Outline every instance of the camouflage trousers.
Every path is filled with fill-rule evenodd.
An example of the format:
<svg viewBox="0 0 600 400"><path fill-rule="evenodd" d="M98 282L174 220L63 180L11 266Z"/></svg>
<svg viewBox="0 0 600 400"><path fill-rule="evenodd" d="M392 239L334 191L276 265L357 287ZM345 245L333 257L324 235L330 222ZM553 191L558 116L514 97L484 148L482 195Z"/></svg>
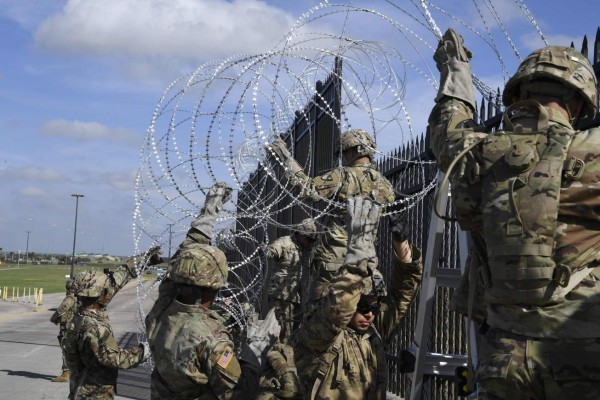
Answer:
<svg viewBox="0 0 600 400"><path fill-rule="evenodd" d="M275 306L275 314L277 319L281 326L281 330L279 338L281 343L288 343L289 338L293 330L297 328L301 319L301 308L300 304L285 300L269 297L269 309Z"/></svg>
<svg viewBox="0 0 600 400"><path fill-rule="evenodd" d="M477 370L477 378L480 400L541 400L600 399L600 339L532 339L491 328L486 334L479 350L479 364Z"/></svg>
<svg viewBox="0 0 600 400"><path fill-rule="evenodd" d="M64 346L64 342L66 338L66 330L63 332L62 328L61 330L58 336L57 336L60 348L61 348L62 360L62 366L61 368L63 372L69 372L69 369L66 362Z"/></svg>

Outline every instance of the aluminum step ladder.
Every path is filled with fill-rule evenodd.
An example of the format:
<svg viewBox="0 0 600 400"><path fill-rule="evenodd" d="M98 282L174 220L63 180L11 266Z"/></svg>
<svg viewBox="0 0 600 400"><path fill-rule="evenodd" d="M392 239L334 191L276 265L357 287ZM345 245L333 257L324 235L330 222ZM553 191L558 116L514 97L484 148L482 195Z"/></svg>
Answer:
<svg viewBox="0 0 600 400"><path fill-rule="evenodd" d="M467 367L467 354L446 354L434 353L428 348L432 331L432 318L435 292L437 287L447 287L456 288L461 276L465 269L469 244L467 232L458 229L458 253L460 260L460 268L439 268L440 259L445 233L445 221L437 216L434 211L435 204L433 204L428 235L421 290L419 296L419 300L415 333L411 350L415 357L415 365L411 379L410 400L423 400L424 381L435 376L454 378L457 367ZM450 191L448 186L444 187L439 187L444 175L438 171L437 184L434 194L435 200L437 192L441 191L440 195L441 203L438 207L441 215L446 215ZM469 343L474 360L474 366L476 361L476 333L473 324L469 336ZM468 326L465 320L464 327Z"/></svg>

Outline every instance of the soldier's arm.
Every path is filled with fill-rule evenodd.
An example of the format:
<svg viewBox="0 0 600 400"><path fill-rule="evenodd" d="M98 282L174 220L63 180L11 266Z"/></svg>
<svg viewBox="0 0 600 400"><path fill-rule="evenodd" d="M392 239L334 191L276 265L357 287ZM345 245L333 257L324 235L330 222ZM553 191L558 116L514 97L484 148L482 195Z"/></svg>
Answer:
<svg viewBox="0 0 600 400"><path fill-rule="evenodd" d="M275 259L279 259L282 257L283 253L283 241L279 238L274 241L270 243L269 244L266 249L266 254L265 254L267 258Z"/></svg>
<svg viewBox="0 0 600 400"><path fill-rule="evenodd" d="M472 54L464 45L462 36L449 28L440 40L433 57L440 75L440 85L435 100L437 104L432 111L429 120L429 125L431 137L431 148L437 160L439 168L446 172L450 163L460 152L486 134L473 132L474 123L472 119L475 108L475 102L470 61Z"/></svg>
<svg viewBox="0 0 600 400"><path fill-rule="evenodd" d="M382 308L381 312L376 319L375 324L383 339L384 343L388 342L395 333L406 313L415 295L422 278L422 271L423 267L420 249L413 245L410 245L410 251L409 262L405 257L399 256L395 249L393 255L391 273L391 283L389 292L382 302ZM408 245L407 241L404 245Z"/></svg>
<svg viewBox="0 0 600 400"><path fill-rule="evenodd" d="M51 318L51 322L58 324L64 324L68 323L68 315L73 313L73 311L76 306L76 300L74 296L66 296L61 303Z"/></svg>
<svg viewBox="0 0 600 400"><path fill-rule="evenodd" d="M456 98L448 97L443 97L434 107L429 117L429 124L431 143L431 149L441 170L446 171L451 161L464 149L476 141L486 136L486 134L481 132L474 132L473 112L468 104L463 101Z"/></svg>
<svg viewBox="0 0 600 400"><path fill-rule="evenodd" d="M205 348L206 343L200 343L196 350L198 357L198 369L202 371L207 371L210 387L215 397L221 400L237 400L254 398L257 393L259 388L260 370L255 366L238 360L234 351L234 344L230 341L220 341L211 349ZM209 358L205 359L207 353Z"/></svg>
<svg viewBox="0 0 600 400"><path fill-rule="evenodd" d="M332 198L340 190L342 182L342 177L343 169L337 168L327 173L313 178L308 177L302 170L298 172L289 180L292 187L298 191L298 197L311 202L316 202L325 198Z"/></svg>
<svg viewBox="0 0 600 400"><path fill-rule="evenodd" d="M331 345L338 334L342 330L347 326L356 310L356 307L360 299L363 286L363 277L353 273L342 271L332 279L327 296L323 298L314 313L310 315L304 324L306 334L302 335L304 344L316 351L324 351Z"/></svg>
<svg viewBox="0 0 600 400"><path fill-rule="evenodd" d="M128 349L123 349L119 348L113 335L112 331L108 325L104 324L100 324L93 329L88 330L84 335L84 344L81 349L86 357L93 357L97 362L106 367L117 369L128 369L139 365L143 355L142 349L138 346Z"/></svg>

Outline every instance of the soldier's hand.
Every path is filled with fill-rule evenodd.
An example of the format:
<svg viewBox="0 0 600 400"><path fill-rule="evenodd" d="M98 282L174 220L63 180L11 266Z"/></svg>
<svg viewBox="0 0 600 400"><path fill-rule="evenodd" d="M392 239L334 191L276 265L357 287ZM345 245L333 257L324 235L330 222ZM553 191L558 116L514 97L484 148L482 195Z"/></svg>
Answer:
<svg viewBox="0 0 600 400"><path fill-rule="evenodd" d="M375 240L379 224L379 220L381 213L381 207L368 198L360 196L348 198L346 210L346 227L349 235L346 255L344 261L345 269L350 272L364 276L368 274L369 269L373 269L377 267L377 257L375 247Z"/></svg>
<svg viewBox="0 0 600 400"><path fill-rule="evenodd" d="M438 45L437 49L433 57L436 62L436 65L439 71L443 71L445 65L449 63L450 60L455 59L464 62L469 62L472 57L472 53L463 45L464 41L463 37L450 28L444 33L444 34Z"/></svg>
<svg viewBox="0 0 600 400"><path fill-rule="evenodd" d="M392 235L394 241L398 242L402 242L408 240L408 224L406 220L406 212L398 212L393 214L388 215L389 227L391 231Z"/></svg>
<svg viewBox="0 0 600 400"><path fill-rule="evenodd" d="M440 41L437 49L433 57L440 72L440 82L437 95L434 101L439 102L445 97L455 98L464 101L474 110L476 109L471 68L469 61L473 55L463 44L463 38L451 29L448 29Z"/></svg>
<svg viewBox="0 0 600 400"><path fill-rule="evenodd" d="M241 359L262 368L264 364L266 352L277 340L281 331L281 327L275 316L275 310L273 307L267 314L264 320L259 320L257 314L252 315L248 320L247 327L247 339L241 353Z"/></svg>
<svg viewBox="0 0 600 400"><path fill-rule="evenodd" d="M356 196L348 199L346 210L346 226L349 237L349 243L360 241L374 243L377 233L381 212L381 207L368 197Z"/></svg>
<svg viewBox="0 0 600 400"><path fill-rule="evenodd" d="M150 358L151 352L150 347L148 342L140 342L139 344L140 350L141 348L142 356L140 362L140 364L145 362Z"/></svg>
<svg viewBox="0 0 600 400"><path fill-rule="evenodd" d="M266 150L270 151L273 154L277 156L280 160L284 162L293 157L289 151L285 142L281 137L277 136L275 140L271 143L265 146Z"/></svg>
<svg viewBox="0 0 600 400"><path fill-rule="evenodd" d="M209 211L212 213L216 213L220 212L223 208L224 204L228 202L231 198L232 188L228 186L225 182L217 182L211 187L206 196L204 210Z"/></svg>
<svg viewBox="0 0 600 400"><path fill-rule="evenodd" d="M159 264L163 262L165 260L161 257L162 253L161 248L160 246L153 246L146 251L143 256L146 261L146 266L151 266Z"/></svg>
<svg viewBox="0 0 600 400"><path fill-rule="evenodd" d="M162 254L160 246L153 246L144 252L134 257L127 259L126 264L127 268L133 273L137 267L142 271L143 271L149 266L160 264L164 261L160 254Z"/></svg>

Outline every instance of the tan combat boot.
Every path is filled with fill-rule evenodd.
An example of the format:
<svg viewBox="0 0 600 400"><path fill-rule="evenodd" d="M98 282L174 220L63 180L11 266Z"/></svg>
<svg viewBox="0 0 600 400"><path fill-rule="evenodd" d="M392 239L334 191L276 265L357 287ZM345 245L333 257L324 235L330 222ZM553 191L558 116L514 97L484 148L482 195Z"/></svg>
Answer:
<svg viewBox="0 0 600 400"><path fill-rule="evenodd" d="M69 382L70 378L70 372L68 371L63 371L62 374L55 377L50 380L53 382Z"/></svg>

